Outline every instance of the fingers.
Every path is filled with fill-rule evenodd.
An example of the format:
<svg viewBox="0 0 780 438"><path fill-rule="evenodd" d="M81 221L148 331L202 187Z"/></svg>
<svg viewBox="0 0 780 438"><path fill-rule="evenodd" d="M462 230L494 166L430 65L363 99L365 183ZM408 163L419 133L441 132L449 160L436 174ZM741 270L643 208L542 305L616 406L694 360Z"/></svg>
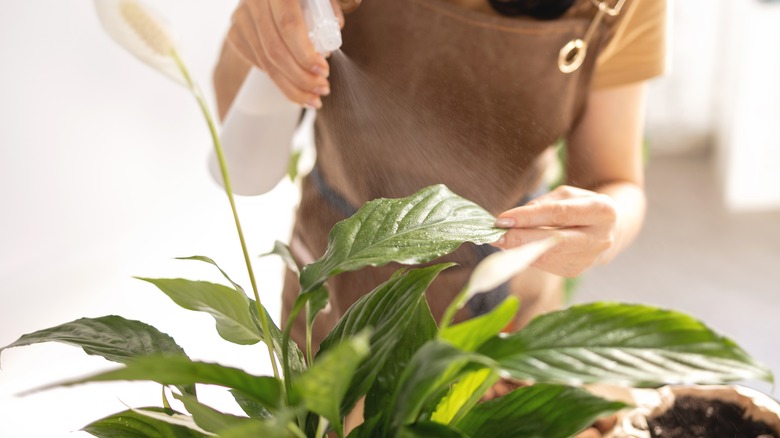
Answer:
<svg viewBox="0 0 780 438"><path fill-rule="evenodd" d="M591 195L566 198L559 198L557 194L538 199L526 205L509 210L498 216L495 226L503 228L519 228L552 227L556 228L575 227L614 223L617 215L614 201L606 195L589 192Z"/></svg>
<svg viewBox="0 0 780 438"><path fill-rule="evenodd" d="M536 198L528 203L527 205L531 205L539 203L543 203L565 199L581 197L586 197L595 195L595 193L589 190L571 186L564 185L555 188L555 189Z"/></svg>
<svg viewBox="0 0 780 438"><path fill-rule="evenodd" d="M326 77L329 70L329 66L323 56L316 51L308 36L308 31L306 27L300 2L287 0L268 0L268 4L273 15L273 23L283 43L281 47L273 47L274 51L278 50L278 62L287 64L291 62L297 63L301 70ZM270 27L266 31L271 37L272 28ZM269 56L273 61L277 62L274 56ZM270 26L270 22L265 24Z"/></svg>
<svg viewBox="0 0 780 438"><path fill-rule="evenodd" d="M524 206L511 209L499 215L495 226L509 229L502 238L492 245L502 248L511 248L555 236L558 243L535 262L532 266L555 274L569 277L576 276L592 266L606 261L614 251L617 213L614 201L609 196L582 189L564 186L538 198Z"/></svg>
<svg viewBox="0 0 780 438"><path fill-rule="evenodd" d="M329 68L326 59L314 50L313 46L309 40L299 3L282 0L244 0L233 14L233 24L228 34L228 39L238 52L253 64L265 71L287 98L294 102L316 108L321 108L321 97L330 93L328 78Z"/></svg>
<svg viewBox="0 0 780 438"><path fill-rule="evenodd" d="M338 20L340 29L343 29L345 22L344 11L342 10L341 3L339 0L331 0L331 4L334 12Z"/></svg>
<svg viewBox="0 0 780 438"><path fill-rule="evenodd" d="M609 253L614 244L614 236L611 230L605 231L597 227L583 227L581 228L559 229L511 229L497 242L492 245L502 248L510 248L520 246L535 241L553 237L557 239L558 243L533 263L533 267L547 271L557 275L572 277L579 275L589 268L602 262L604 255Z"/></svg>

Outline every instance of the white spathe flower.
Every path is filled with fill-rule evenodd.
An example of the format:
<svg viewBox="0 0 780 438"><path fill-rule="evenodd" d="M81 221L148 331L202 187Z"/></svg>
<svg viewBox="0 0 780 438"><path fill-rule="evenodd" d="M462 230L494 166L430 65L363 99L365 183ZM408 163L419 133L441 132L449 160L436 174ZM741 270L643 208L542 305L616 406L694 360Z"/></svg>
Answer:
<svg viewBox="0 0 780 438"><path fill-rule="evenodd" d="M188 82L182 72L176 60L176 39L168 29L165 21L157 13L141 2L136 0L95 0L95 6L100 21L106 32L118 43L143 62L151 66L177 82L187 86Z"/></svg>
<svg viewBox="0 0 780 438"><path fill-rule="evenodd" d="M525 269L556 244L559 239L553 238L531 242L521 246L497 252L490 255L478 264L472 273L466 288L468 290L466 300L476 294L489 291L509 280L515 275Z"/></svg>

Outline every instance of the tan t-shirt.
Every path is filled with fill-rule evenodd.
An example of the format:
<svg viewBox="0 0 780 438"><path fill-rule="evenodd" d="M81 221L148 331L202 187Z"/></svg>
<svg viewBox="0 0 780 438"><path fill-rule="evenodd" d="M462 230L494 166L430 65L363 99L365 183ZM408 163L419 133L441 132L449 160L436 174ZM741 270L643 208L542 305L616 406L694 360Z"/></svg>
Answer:
<svg viewBox="0 0 780 438"><path fill-rule="evenodd" d="M617 86L645 80L664 74L666 63L666 0L633 0L621 12L624 16L619 24L614 37L609 44L599 55L593 81L593 88L597 89ZM492 14L498 14L490 6L487 0L448 0L465 8Z"/></svg>

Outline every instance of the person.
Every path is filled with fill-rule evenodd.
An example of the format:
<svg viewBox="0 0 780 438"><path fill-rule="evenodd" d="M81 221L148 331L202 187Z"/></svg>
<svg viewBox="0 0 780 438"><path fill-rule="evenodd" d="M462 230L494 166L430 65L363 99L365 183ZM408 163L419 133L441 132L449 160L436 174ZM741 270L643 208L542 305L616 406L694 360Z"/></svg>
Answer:
<svg viewBox="0 0 780 438"><path fill-rule="evenodd" d="M642 225L646 204L643 188L643 130L647 80L664 73L665 2L661 0L369 0L332 0L343 28L343 49L328 59L316 52L309 41L299 3L291 0L242 0L238 6L213 77L221 116L225 115L251 64L263 69L291 101L318 110L315 126L316 166L304 181L291 246L297 261L307 263L324 253L330 228L375 197L405 197L428 185L442 183L496 215L496 225L509 230L493 247L509 248L550 236L560 236L559 242L530 268L499 289L471 299L458 320L486 312L509 292L521 297L521 309L514 326L526 324L533 315L562 306L562 277L574 277L599 264L608 263L634 239ZM331 303L315 322L313 339L316 346L354 301L390 277L397 264L341 274L329 281ZM468 278L469 271L487 252L484 246L465 245L446 259L459 265L441 273L428 292L428 302L436 319ZM544 174L554 156L549 147L561 138L566 142L566 184L545 193ZM285 322L298 291L296 277L288 271L283 298L283 318ZM304 322L298 319L292 333L295 340L303 344Z"/></svg>

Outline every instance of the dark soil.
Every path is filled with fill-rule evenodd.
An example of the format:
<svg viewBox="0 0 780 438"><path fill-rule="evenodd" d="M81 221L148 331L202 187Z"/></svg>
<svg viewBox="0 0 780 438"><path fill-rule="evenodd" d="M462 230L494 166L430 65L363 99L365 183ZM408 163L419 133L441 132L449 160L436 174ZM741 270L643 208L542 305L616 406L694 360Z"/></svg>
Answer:
<svg viewBox="0 0 780 438"><path fill-rule="evenodd" d="M672 408L662 415L648 418L648 422L650 433L653 438L780 438L776 432L762 422L756 422L743 417L745 410L735 404L687 396L677 398Z"/></svg>

